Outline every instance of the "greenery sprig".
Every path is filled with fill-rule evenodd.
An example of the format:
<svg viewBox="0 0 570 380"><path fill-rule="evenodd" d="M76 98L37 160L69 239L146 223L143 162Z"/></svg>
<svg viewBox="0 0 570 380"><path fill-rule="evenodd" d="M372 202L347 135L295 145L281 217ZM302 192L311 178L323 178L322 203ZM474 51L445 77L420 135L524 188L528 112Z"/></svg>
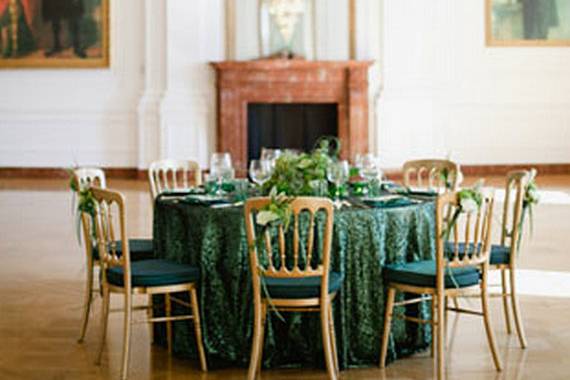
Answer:
<svg viewBox="0 0 570 380"><path fill-rule="evenodd" d="M523 228L525 219L528 213L531 236L534 230L533 225L533 218L534 220L533 210L534 206L540 202L540 197L538 187L536 181L537 169L532 168L529 173L527 182L524 189L522 209L521 216L519 223L519 234L517 244L517 250L520 249L520 244L523 232Z"/></svg>
<svg viewBox="0 0 570 380"><path fill-rule="evenodd" d="M274 170L271 177L263 186L262 193L268 195L274 187L278 193L282 193L291 196L315 195L315 189L321 181L326 181L326 176L327 168L331 162L337 159L340 149L340 141L335 137L327 137L320 138L312 152L299 154L285 153L276 160Z"/></svg>
<svg viewBox="0 0 570 380"><path fill-rule="evenodd" d="M478 211L482 205L483 199L482 188L485 181L481 179L476 182L474 186L470 188L464 188L458 191L457 194L459 201L458 207L456 207L454 213L442 233L442 237L447 241L451 232L455 225L461 213L469 213Z"/></svg>
<svg viewBox="0 0 570 380"><path fill-rule="evenodd" d="M95 217L96 209L96 201L90 186L82 188L76 179L74 172L74 169L68 169L67 171L69 175L69 186L73 193L72 202L72 211L74 214L77 240L80 245L81 243L81 217L82 213L88 214L92 219ZM92 237L95 237L95 230L94 223L92 223Z"/></svg>

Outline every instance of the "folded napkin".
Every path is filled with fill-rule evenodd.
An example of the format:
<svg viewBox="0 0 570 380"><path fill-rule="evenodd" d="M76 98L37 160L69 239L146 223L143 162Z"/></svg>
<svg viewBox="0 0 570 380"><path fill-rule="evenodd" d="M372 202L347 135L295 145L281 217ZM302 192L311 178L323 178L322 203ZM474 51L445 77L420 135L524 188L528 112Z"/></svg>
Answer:
<svg viewBox="0 0 570 380"><path fill-rule="evenodd" d="M380 197L363 198L362 202L370 207L379 208L386 208L401 207L410 205L416 202L408 198L397 196L382 196Z"/></svg>
<svg viewBox="0 0 570 380"><path fill-rule="evenodd" d="M200 187L192 187L190 188L167 189L161 192L160 195L165 197L172 196L182 196L194 194L205 194L205 189Z"/></svg>
<svg viewBox="0 0 570 380"><path fill-rule="evenodd" d="M185 198L181 200L185 203L191 204L208 206L218 204L227 203L231 202L227 199L222 197L210 195L200 195L189 195L185 197Z"/></svg>

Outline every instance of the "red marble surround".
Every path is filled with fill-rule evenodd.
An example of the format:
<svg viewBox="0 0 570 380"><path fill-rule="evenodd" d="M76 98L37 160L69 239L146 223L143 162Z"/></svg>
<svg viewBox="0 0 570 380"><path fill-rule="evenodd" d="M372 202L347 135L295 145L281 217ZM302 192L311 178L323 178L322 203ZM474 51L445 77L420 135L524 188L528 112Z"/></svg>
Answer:
<svg viewBox="0 0 570 380"><path fill-rule="evenodd" d="M213 62L212 66L216 69L217 100L217 150L230 152L234 162L247 163L247 103L336 103L338 110L338 134L342 144L341 157L350 158L355 154L368 151L368 69L372 62L368 61L315 61L268 59L266 60Z"/></svg>

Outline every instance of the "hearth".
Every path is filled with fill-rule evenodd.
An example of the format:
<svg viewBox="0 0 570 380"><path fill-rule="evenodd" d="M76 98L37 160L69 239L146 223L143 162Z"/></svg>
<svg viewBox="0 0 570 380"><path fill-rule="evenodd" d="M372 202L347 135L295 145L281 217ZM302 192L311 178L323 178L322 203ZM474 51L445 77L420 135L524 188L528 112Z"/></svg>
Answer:
<svg viewBox="0 0 570 380"><path fill-rule="evenodd" d="M248 161L259 158L262 147L267 147L285 149L295 149L303 151L310 151L321 136L338 136L337 104L295 104L279 103L275 104L265 103L249 103L247 112L248 120L247 124L248 148Z"/></svg>
<svg viewBox="0 0 570 380"><path fill-rule="evenodd" d="M252 61L231 61L211 63L216 71L217 99L217 150L230 152L235 162L245 164L249 158L255 156L255 152L249 152L250 146L248 138L249 130L248 123L250 110L257 109L258 104L275 105L272 112L279 112L287 105L334 107L336 111L336 133L342 144L341 157L350 158L357 154L368 151L368 71L371 61L314 61L269 59ZM313 123L306 123L303 129L312 130Z"/></svg>

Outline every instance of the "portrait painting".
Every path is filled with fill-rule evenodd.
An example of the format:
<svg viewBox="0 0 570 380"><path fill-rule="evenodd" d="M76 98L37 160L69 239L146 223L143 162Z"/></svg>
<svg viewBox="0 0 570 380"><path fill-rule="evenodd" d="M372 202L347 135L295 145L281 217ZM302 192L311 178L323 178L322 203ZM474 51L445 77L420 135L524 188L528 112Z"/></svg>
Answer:
<svg viewBox="0 0 570 380"><path fill-rule="evenodd" d="M570 46L570 0L487 0L486 12L487 44L491 46Z"/></svg>
<svg viewBox="0 0 570 380"><path fill-rule="evenodd" d="M0 68L30 68L109 67L109 0L0 0Z"/></svg>

